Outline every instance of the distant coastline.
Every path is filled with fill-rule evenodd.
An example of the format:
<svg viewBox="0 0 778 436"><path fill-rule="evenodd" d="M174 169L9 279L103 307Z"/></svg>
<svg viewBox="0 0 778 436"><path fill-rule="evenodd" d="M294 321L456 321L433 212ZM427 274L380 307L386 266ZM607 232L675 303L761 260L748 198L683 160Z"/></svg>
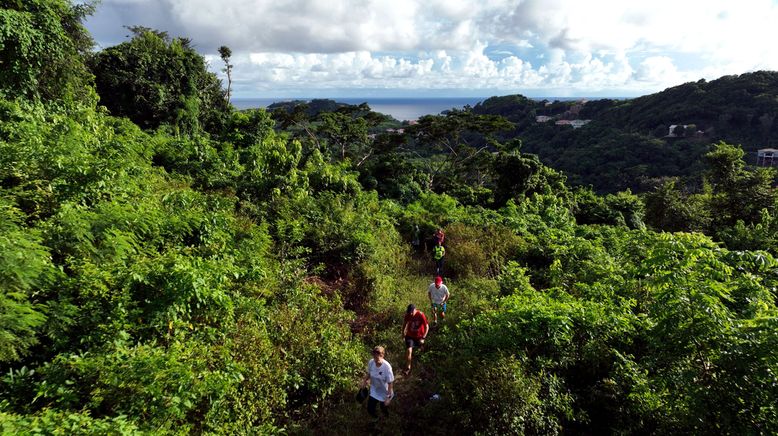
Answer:
<svg viewBox="0 0 778 436"><path fill-rule="evenodd" d="M330 97L329 99L344 103L357 105L365 102L375 111L389 115L401 121L417 119L422 116L439 114L443 111L454 108L461 109L467 105L474 106L490 97L450 97L428 98L375 98L371 97L357 98L350 97L336 98ZM312 98L235 98L231 101L237 109L264 108L276 102L299 100L308 101ZM539 101L546 100L572 101L585 99L590 100L599 99L603 97L537 97L531 99Z"/></svg>

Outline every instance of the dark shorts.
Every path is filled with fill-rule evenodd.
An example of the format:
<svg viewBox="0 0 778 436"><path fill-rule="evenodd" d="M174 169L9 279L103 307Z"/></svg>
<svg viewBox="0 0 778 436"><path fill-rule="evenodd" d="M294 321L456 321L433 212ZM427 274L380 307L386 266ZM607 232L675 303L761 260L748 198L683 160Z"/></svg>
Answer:
<svg viewBox="0 0 778 436"><path fill-rule="evenodd" d="M406 348L415 348L420 346L421 344L419 339L415 338L407 337L406 335L405 340Z"/></svg>

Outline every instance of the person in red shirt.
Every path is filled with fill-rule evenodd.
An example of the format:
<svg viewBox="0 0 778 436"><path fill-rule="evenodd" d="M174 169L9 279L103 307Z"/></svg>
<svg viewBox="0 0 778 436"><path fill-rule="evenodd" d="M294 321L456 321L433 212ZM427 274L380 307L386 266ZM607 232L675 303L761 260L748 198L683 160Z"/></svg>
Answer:
<svg viewBox="0 0 778 436"><path fill-rule="evenodd" d="M403 336L406 346L406 366L403 372L406 376L410 373L411 367L413 349L423 344L429 330L429 325L426 317L424 313L416 309L415 305L411 304L407 307L403 327Z"/></svg>
<svg viewBox="0 0 778 436"><path fill-rule="evenodd" d="M433 236L433 240L435 245L444 245L445 238L445 234L441 228L439 228L434 232Z"/></svg>

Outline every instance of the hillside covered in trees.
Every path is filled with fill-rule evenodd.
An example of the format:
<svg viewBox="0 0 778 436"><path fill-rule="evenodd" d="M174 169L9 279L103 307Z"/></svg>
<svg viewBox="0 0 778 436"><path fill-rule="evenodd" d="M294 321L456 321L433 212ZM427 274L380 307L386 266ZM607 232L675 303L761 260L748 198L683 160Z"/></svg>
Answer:
<svg viewBox="0 0 778 436"><path fill-rule="evenodd" d="M778 251L775 170L749 168L741 147L723 142L701 142L699 168L707 182L697 190L684 189L672 179L641 196L625 191L601 195L588 188L572 187L565 176L528 151L533 141L509 132L534 132L555 126L523 125L512 106L534 104L516 97L489 100L475 108L426 117L401 132L384 128L395 122L363 105L311 109L300 105L237 112L228 102L226 92L188 40L137 27L126 42L95 52L81 21L90 8L61 0L0 2L0 431L5 434L335 434L371 432L368 415L353 399L373 345L385 345L389 363L402 368L401 319L409 302L427 311L432 265L424 241L437 227L446 230L446 282L451 290L448 318L431 333L410 375L396 378L397 397L379 430L387 434L775 434L778 430ZM600 103L600 121L644 127L627 115L632 104L648 106L648 101Z"/></svg>
<svg viewBox="0 0 778 436"><path fill-rule="evenodd" d="M560 102L536 101L520 96L491 97L473 108L475 113L501 115L515 123L515 128L505 133L503 138L520 138L525 151L538 154L544 163L566 173L574 184L593 186L598 192L614 192L628 188L636 192L650 191L669 177L682 177L684 185L700 187L704 170L702 155L711 150L710 144L721 141L742 146L746 153L746 163L755 164L757 149L775 147L778 129L775 117L778 112L778 72L761 71L737 76L726 76L710 82L702 80L673 87L658 93L627 100L599 100L584 102ZM554 125L557 120L585 120L592 121L578 130L566 125ZM538 116L550 117L550 121L537 121Z"/></svg>

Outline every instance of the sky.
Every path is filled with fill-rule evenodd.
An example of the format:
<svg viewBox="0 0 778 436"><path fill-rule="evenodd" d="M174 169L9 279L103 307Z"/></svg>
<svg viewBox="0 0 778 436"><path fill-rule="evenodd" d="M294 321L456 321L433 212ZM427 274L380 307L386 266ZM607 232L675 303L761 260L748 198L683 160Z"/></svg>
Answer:
<svg viewBox="0 0 778 436"><path fill-rule="evenodd" d="M656 92L682 83L759 70L778 70L778 0L307 0L103 0L97 12L85 22L101 49L126 41L129 33L123 26L142 25L191 39L195 48L209 61L210 69L226 80L217 50L222 44L232 48L234 98L395 97L480 97L496 95L521 94L532 97L631 97Z"/></svg>

